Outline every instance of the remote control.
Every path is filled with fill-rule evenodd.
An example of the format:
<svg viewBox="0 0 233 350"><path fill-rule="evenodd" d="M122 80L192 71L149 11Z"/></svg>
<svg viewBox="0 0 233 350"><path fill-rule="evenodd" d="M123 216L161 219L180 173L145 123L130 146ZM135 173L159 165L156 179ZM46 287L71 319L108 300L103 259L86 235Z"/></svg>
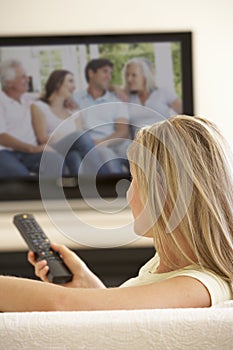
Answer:
<svg viewBox="0 0 233 350"><path fill-rule="evenodd" d="M14 215L13 222L21 234L23 238L27 244L30 250L34 252L38 261L45 259L49 267L48 276L49 281L56 284L64 284L72 280L72 274L63 261L57 252L54 251L50 246L50 241L39 225L32 214L25 213Z"/></svg>

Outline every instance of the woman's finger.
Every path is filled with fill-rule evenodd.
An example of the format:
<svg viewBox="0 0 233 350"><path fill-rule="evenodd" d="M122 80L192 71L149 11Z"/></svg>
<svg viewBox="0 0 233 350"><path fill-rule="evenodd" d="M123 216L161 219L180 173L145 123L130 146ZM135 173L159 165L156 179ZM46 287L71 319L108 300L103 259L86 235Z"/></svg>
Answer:
<svg viewBox="0 0 233 350"><path fill-rule="evenodd" d="M73 252L68 248L64 245L57 244L53 243L51 243L51 248L56 251L56 252L62 256L73 255Z"/></svg>
<svg viewBox="0 0 233 350"><path fill-rule="evenodd" d="M35 257L35 254L31 251L29 251L27 257L28 261L34 266L36 265L37 261Z"/></svg>
<svg viewBox="0 0 233 350"><path fill-rule="evenodd" d="M35 266L35 275L41 279L41 280L46 281L48 282L47 273L48 275L49 268L47 264L47 261L45 260L41 260L43 261L39 261Z"/></svg>

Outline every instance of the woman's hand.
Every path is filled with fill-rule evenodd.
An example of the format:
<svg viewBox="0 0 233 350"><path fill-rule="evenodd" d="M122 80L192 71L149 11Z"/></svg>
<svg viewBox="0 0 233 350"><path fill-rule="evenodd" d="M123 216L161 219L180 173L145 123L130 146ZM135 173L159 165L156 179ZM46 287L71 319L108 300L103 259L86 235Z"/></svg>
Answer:
<svg viewBox="0 0 233 350"><path fill-rule="evenodd" d="M123 102L127 102L129 101L129 97L127 93L124 89L117 85L111 85L110 90L111 91L113 91L118 98Z"/></svg>
<svg viewBox="0 0 233 350"><path fill-rule="evenodd" d="M51 248L59 254L68 268L69 268L73 275L72 281L62 285L66 287L79 288L105 288L104 284L101 282L97 276L93 274L83 261L72 251L66 247L67 246L52 243ZM46 260L42 260L38 262L36 260L35 255L32 251L28 251L28 261L34 266L35 270L35 275L45 282L49 282L47 276L49 269L48 265Z"/></svg>
<svg viewBox="0 0 233 350"><path fill-rule="evenodd" d="M66 99L64 104L65 108L69 109L72 112L76 111L80 109L77 103L71 98L70 99Z"/></svg>

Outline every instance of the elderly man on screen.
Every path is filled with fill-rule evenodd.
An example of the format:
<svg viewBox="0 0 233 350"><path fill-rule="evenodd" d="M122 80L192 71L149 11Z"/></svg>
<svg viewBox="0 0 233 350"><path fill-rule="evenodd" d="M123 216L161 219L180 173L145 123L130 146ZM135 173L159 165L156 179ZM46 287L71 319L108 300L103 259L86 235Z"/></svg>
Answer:
<svg viewBox="0 0 233 350"><path fill-rule="evenodd" d="M28 176L32 173L37 175L41 170L41 175L51 177L58 176L62 170L64 160L62 156L51 150L44 152L43 159L43 166L40 170L40 164L45 145L38 145L34 131L31 122L30 105L23 96L28 90L29 79L21 63L16 60L9 60L2 63L0 67L0 78L2 89L0 92L0 161L1 165L0 170L0 177L15 177Z"/></svg>

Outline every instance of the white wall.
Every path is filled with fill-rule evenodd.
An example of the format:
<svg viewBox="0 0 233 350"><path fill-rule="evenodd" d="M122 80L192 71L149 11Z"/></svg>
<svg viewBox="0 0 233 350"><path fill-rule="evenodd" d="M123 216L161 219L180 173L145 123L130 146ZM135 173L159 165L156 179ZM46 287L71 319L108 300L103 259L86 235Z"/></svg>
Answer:
<svg viewBox="0 0 233 350"><path fill-rule="evenodd" d="M233 0L214 0L210 1L204 0L142 0L116 0L39 0L0 0L0 35L61 34L85 34L137 32L178 31L189 30L193 32L194 87L195 99L195 113L208 117L218 123L230 141L232 140L233 128L230 124L233 112L232 102L233 98L232 86L233 76Z"/></svg>

